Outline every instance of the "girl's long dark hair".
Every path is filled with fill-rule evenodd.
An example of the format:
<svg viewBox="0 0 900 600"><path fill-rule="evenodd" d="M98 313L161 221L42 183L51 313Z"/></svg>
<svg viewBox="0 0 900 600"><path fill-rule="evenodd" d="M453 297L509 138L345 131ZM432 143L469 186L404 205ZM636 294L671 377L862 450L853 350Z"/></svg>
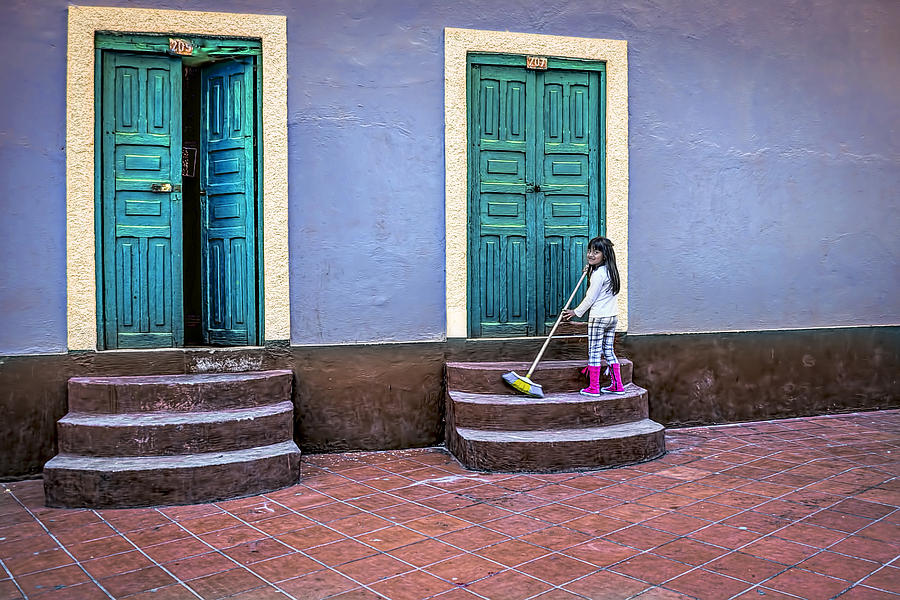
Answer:
<svg viewBox="0 0 900 600"><path fill-rule="evenodd" d="M620 292L620 278L616 263L615 254L613 247L613 242L607 238L602 236L598 236L590 240L588 247L593 250L602 252L604 261L597 266L607 265L608 272L610 280L610 287L614 296Z"/></svg>

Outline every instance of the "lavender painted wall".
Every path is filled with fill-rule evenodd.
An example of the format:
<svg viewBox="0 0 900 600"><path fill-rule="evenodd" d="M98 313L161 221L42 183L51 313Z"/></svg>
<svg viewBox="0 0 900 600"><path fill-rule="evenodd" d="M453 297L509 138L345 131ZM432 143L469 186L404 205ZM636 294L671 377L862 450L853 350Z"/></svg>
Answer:
<svg viewBox="0 0 900 600"><path fill-rule="evenodd" d="M575 0L555 5L511 0L456 2L207 0L192 2L93 2L89 4L287 14L288 20L292 343L298 344L438 339L444 334L443 27L461 27L629 40L630 149L630 312L632 333L779 328L900 323L900 138L900 4L892 0L696 1L665 2ZM66 0L8 0L0 6L0 86L5 92L0 113L0 344L0 355L65 351L65 184L64 177Z"/></svg>

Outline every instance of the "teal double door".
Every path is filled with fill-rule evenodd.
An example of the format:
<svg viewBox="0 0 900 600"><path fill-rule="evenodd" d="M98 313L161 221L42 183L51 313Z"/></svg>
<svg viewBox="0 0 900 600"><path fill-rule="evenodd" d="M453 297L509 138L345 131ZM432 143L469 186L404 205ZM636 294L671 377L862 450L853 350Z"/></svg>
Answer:
<svg viewBox="0 0 900 600"><path fill-rule="evenodd" d="M257 344L257 232L255 71L253 57L237 57L190 67L197 79L190 87L182 57L158 53L107 51L98 52L101 60L99 122L100 166L98 170L100 193L102 338L106 349L185 346L187 321L189 343L220 345ZM196 138L188 149L184 137ZM193 326L198 335L190 335Z"/></svg>
<svg viewBox="0 0 900 600"><path fill-rule="evenodd" d="M470 337L502 337L547 334L581 274L588 240L604 231L603 197L603 96L605 73L601 65L550 59L547 70L527 70L524 57L470 56L468 72L469 141L468 308Z"/></svg>

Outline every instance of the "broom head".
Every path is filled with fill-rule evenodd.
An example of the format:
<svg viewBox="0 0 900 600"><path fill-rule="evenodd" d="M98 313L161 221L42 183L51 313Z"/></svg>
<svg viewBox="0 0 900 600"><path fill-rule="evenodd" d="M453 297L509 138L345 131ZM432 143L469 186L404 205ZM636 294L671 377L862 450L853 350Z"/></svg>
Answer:
<svg viewBox="0 0 900 600"><path fill-rule="evenodd" d="M532 396L542 398L544 397L542 386L530 380L529 378L517 375L515 372L509 372L502 375L504 381L517 391Z"/></svg>

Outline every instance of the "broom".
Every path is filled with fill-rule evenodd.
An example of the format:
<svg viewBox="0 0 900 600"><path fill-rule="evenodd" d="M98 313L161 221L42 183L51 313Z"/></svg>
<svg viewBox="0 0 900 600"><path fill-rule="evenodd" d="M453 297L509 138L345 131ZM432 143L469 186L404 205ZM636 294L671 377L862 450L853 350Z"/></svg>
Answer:
<svg viewBox="0 0 900 600"><path fill-rule="evenodd" d="M560 311L558 317L529 370L524 377L520 376L514 371L509 372L502 375L503 380L517 391L532 396L542 398L544 397L542 386L530 379L535 369L548 345L562 318L564 312L569 306L587 274L587 270L584 270L581 277L572 292L563 308Z"/></svg>

